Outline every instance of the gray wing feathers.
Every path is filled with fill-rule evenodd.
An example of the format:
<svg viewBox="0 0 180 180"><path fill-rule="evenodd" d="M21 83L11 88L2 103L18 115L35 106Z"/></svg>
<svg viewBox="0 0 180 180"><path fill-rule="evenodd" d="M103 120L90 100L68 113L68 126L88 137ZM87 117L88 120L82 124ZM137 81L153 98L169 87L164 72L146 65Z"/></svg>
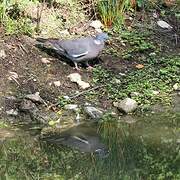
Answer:
<svg viewBox="0 0 180 180"><path fill-rule="evenodd" d="M87 38L82 38L75 40L57 41L59 40L50 41L50 42L55 50L59 51L63 53L67 53L67 55L73 58L77 58L87 55L89 51L88 52L89 46L89 44L92 43L93 39L89 37Z"/></svg>

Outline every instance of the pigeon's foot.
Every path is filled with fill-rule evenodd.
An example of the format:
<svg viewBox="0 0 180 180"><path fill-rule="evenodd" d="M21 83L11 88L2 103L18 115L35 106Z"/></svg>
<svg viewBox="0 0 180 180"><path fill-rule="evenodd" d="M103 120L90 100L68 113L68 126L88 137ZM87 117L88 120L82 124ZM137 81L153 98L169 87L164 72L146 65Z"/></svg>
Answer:
<svg viewBox="0 0 180 180"><path fill-rule="evenodd" d="M79 72L81 71L81 69L77 67L74 67L73 69Z"/></svg>
<svg viewBox="0 0 180 180"><path fill-rule="evenodd" d="M81 71L77 64L77 63L74 62L75 67L72 69L78 70L76 71Z"/></svg>
<svg viewBox="0 0 180 180"><path fill-rule="evenodd" d="M88 71L92 71L93 69L93 67L89 65L88 61L87 60L85 63L87 67L87 68Z"/></svg>
<svg viewBox="0 0 180 180"><path fill-rule="evenodd" d="M87 69L87 70L91 72L93 69L93 67L92 66L88 66Z"/></svg>

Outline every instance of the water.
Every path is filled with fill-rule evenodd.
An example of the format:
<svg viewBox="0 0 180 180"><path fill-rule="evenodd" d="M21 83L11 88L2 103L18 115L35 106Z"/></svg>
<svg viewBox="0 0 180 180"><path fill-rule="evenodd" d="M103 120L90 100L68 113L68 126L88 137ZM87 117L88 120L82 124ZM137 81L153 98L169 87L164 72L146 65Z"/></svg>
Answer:
<svg viewBox="0 0 180 180"><path fill-rule="evenodd" d="M117 180L162 179L176 179L180 179L180 114L171 113L167 114L163 113L164 114L159 114L136 118L137 122L133 123L118 122L114 120L104 122L95 127L93 126L85 129L81 127L82 131L78 128L79 133L73 134L74 137L79 135L88 146L89 138L93 137L96 144L102 144L101 148L108 148L109 154L104 157L96 153L92 153L91 150L83 153L83 152L78 151L83 149L83 147L72 144L69 147L54 143L49 144L43 141L39 141L33 130L22 130L22 128L18 130L10 130L6 128L1 129L0 138L0 179L15 180L33 179L52 180L71 179L86 180L108 180L110 179ZM70 130L71 134L76 130ZM2 134L6 134L6 137L2 137Z"/></svg>

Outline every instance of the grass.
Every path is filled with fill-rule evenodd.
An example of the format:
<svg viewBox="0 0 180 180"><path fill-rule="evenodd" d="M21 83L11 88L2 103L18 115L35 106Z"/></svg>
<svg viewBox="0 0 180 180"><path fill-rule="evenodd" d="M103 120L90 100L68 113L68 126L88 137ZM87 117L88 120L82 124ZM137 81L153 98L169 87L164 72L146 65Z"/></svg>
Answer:
<svg viewBox="0 0 180 180"><path fill-rule="evenodd" d="M166 105L170 105L171 101L171 97L170 95L173 91L173 85L176 83L180 83L180 63L178 55L164 55L160 50L157 44L153 43L148 33L128 32L124 31L121 35L121 38L126 45L127 48L121 53L121 57L127 61L135 61L141 65L143 65L141 69L136 68L131 70L123 77L118 74L99 66L96 67L93 72L93 82L97 85L103 84L107 84L106 88L104 89L107 99L115 100L122 99L126 97L130 97L132 92L137 92L139 96L132 97L139 103L139 107L143 108L156 103L162 103ZM94 97L95 99L98 97Z"/></svg>

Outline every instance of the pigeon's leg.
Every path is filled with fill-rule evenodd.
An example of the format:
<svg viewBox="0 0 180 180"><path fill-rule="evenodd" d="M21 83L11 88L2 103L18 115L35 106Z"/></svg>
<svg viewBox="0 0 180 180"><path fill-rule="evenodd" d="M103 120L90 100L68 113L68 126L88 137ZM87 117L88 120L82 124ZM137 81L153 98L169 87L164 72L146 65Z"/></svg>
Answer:
<svg viewBox="0 0 180 180"><path fill-rule="evenodd" d="M88 61L85 61L85 63L88 68L88 70L92 70L93 68L93 67L89 65Z"/></svg>
<svg viewBox="0 0 180 180"><path fill-rule="evenodd" d="M78 67L77 62L74 62L75 68L76 70L80 71L80 69Z"/></svg>

